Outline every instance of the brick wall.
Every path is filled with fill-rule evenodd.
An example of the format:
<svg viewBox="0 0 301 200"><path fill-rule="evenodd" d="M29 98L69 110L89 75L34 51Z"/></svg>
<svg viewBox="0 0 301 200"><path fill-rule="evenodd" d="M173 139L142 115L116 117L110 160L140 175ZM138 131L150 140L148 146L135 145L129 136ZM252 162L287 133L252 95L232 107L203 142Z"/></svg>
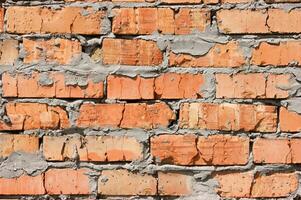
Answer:
<svg viewBox="0 0 301 200"><path fill-rule="evenodd" d="M107 0L40 0L34 1L2 0L0 12L0 78L0 199L129 199L167 200L276 199L301 200L301 188L299 184L301 157L301 0Z"/></svg>

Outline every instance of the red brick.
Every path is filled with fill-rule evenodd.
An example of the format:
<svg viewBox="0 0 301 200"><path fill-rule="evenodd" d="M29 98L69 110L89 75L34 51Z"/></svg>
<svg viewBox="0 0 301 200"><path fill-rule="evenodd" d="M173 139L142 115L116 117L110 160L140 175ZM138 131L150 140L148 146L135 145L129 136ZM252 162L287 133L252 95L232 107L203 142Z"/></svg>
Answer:
<svg viewBox="0 0 301 200"><path fill-rule="evenodd" d="M6 13L7 27L6 25L7 32L12 33L24 34L35 33L44 33L61 34L65 33L76 34L85 34L89 35L96 34L101 34L103 31L101 25L104 19L105 15L105 11L96 11L92 8L70 7L66 7L59 9L54 9L42 7L35 6L31 7L21 6L12 6L7 9Z"/></svg>
<svg viewBox="0 0 301 200"><path fill-rule="evenodd" d="M0 8L0 32L4 32L4 15L5 11L4 8Z"/></svg>
<svg viewBox="0 0 301 200"><path fill-rule="evenodd" d="M4 158L9 156L14 152L16 152L37 153L39 150L39 138L35 136L20 134L1 134L0 137L0 157Z"/></svg>
<svg viewBox="0 0 301 200"><path fill-rule="evenodd" d="M55 64L71 64L71 62L75 59L79 58L82 50L80 42L76 40L72 40L56 38L56 39L45 40L41 40L23 39L23 46L26 53L26 55L24 59L24 63L28 64L31 63L38 63L43 62Z"/></svg>
<svg viewBox="0 0 301 200"><path fill-rule="evenodd" d="M122 65L128 65L147 66L145 65L151 66L160 65L163 60L163 54L154 41L150 41L139 39L110 39L108 38L103 40L102 53L102 57L103 63L109 65L109 64Z"/></svg>
<svg viewBox="0 0 301 200"><path fill-rule="evenodd" d="M13 65L17 59L19 55L19 44L17 40L9 39L5 39L0 42L0 64L3 65ZM1 8L0 10L0 18L1 16ZM1 20L0 23L1 25Z"/></svg>
<svg viewBox="0 0 301 200"><path fill-rule="evenodd" d="M256 139L253 145L253 149L254 161L256 163L291 163L292 159L291 149L290 145L290 141L285 139L265 139L259 138L257 139Z"/></svg>
<svg viewBox="0 0 301 200"><path fill-rule="evenodd" d="M0 120L0 130L21 130L42 129L60 129L67 128L70 126L67 113L61 107L57 106L50 106L46 104L34 103L7 103L5 109L6 107L6 112L9 118L10 118L11 124L7 124Z"/></svg>
<svg viewBox="0 0 301 200"><path fill-rule="evenodd" d="M224 10L219 10L217 13L217 18L218 26L219 30L223 33L230 33L232 34L236 33L240 34L245 33L269 33L269 29L267 25L266 24L267 16L268 18L268 13L264 10L242 10L234 9L228 10L222 9Z"/></svg>
<svg viewBox="0 0 301 200"><path fill-rule="evenodd" d="M207 137L199 137L192 135L159 135L161 136L151 137L151 154L155 157L158 162L170 164L187 165L243 165L248 162L249 154L249 139L247 138L233 136L221 135L216 135Z"/></svg>
<svg viewBox="0 0 301 200"><path fill-rule="evenodd" d="M281 107L280 110L279 120L280 122L280 130L283 132L297 132L301 131L301 115L295 112L289 110L283 107Z"/></svg>
<svg viewBox="0 0 301 200"><path fill-rule="evenodd" d="M109 127L132 128L139 128L150 129L160 127L167 127L175 118L175 113L171 110L167 104L163 103L145 104L147 103L132 103L130 104L86 104L82 105L80 109L80 114L76 124L80 127Z"/></svg>
<svg viewBox="0 0 301 200"><path fill-rule="evenodd" d="M197 30L203 32L210 23L210 12L204 9L200 9L180 8L178 13L173 10L174 9L168 8L119 8L117 9L113 9L114 14L113 23L113 33L118 34L134 35L143 34L151 34L155 32L159 32L163 34L190 34L193 30Z"/></svg>
<svg viewBox="0 0 301 200"><path fill-rule="evenodd" d="M299 41L291 40L289 41L280 42L277 44L272 44L265 42L261 42L258 47L257 47L252 51L251 64L256 65L265 66L269 65L280 66L285 66L293 62L296 62L301 63L301 55L297 52L301 51L301 42Z"/></svg>
<svg viewBox="0 0 301 200"><path fill-rule="evenodd" d="M118 196L127 195L157 195L157 179L150 175L144 174L133 173L126 170L103 170L98 182L98 193L104 195L120 195Z"/></svg>
<svg viewBox="0 0 301 200"><path fill-rule="evenodd" d="M221 10L217 12L217 18L219 30L223 33L236 34L241 34L245 33L254 34L260 34L283 33L301 33L301 27L298 20L301 16L300 9L294 9L290 11L287 11L283 9L272 9L246 10L232 9L230 10ZM276 55L272 55L274 56L279 60Z"/></svg>
<svg viewBox="0 0 301 200"><path fill-rule="evenodd" d="M258 138L260 139L256 139L253 148L254 162L257 163L283 164L300 164L301 162L300 149L301 151L301 139L296 138L290 139L281 138L273 139L264 139Z"/></svg>
<svg viewBox="0 0 301 200"><path fill-rule="evenodd" d="M17 178L0 178L0 195L12 195L10 196L17 195L41 195L45 194L45 191L43 181L43 175L31 176L23 175Z"/></svg>
<svg viewBox="0 0 301 200"><path fill-rule="evenodd" d="M200 90L204 82L203 75L199 74L196 75L192 74L185 74L167 73L155 78L145 78L138 76L134 78L122 76L112 75L108 76L107 83L108 87L107 92L108 98L115 99L170 99L193 98L198 98L201 94Z"/></svg>
<svg viewBox="0 0 301 200"><path fill-rule="evenodd" d="M53 194L57 195L62 194L68 195L86 194L90 194L89 187L89 180L88 175L85 174L89 171L85 169L72 170L74 169L49 169L45 174L45 188L47 192L47 194L53 195Z"/></svg>
<svg viewBox="0 0 301 200"><path fill-rule="evenodd" d="M234 136L226 135L212 135L214 136L203 137L199 137L197 145L197 148L199 152L199 157L195 164L201 165L243 165L247 164L249 157L249 138L243 137Z"/></svg>
<svg viewBox="0 0 301 200"><path fill-rule="evenodd" d="M170 66L177 67L177 66L182 67L237 67L241 66L245 64L245 57L243 53L242 49L240 49L238 42L229 42L226 44L217 44L212 47L208 52L207 54L200 56L195 56L187 54L176 54L172 52L170 52L169 63Z"/></svg>
<svg viewBox="0 0 301 200"><path fill-rule="evenodd" d="M164 196L186 196L191 194L192 192L192 177L188 175L181 174L175 173L169 173L159 172L158 175L158 189L159 195Z"/></svg>
<svg viewBox="0 0 301 200"><path fill-rule="evenodd" d="M59 98L99 98L103 97L103 82L94 83L91 79L87 78L87 86L70 85L66 85L66 76L64 73L58 72L42 73L34 72L30 75L18 73L13 75L5 72L2 76L3 90L3 97L20 97L43 98L47 97L52 98L54 97ZM38 82L43 75L48 77L53 83L49 85L42 85Z"/></svg>
<svg viewBox="0 0 301 200"><path fill-rule="evenodd" d="M164 135L156 136L151 138L151 143L150 148L152 156L156 159L157 162L165 164L169 164L190 165L194 165L198 155L199 155L198 151L196 147L197 140L197 136L191 135L192 134L188 134L186 135Z"/></svg>
<svg viewBox="0 0 301 200"><path fill-rule="evenodd" d="M242 172L240 173L235 173L219 174L215 177L219 183L219 187L216 189L220 196L228 198L263 198L282 197L286 197L297 190L298 186L298 179L296 173L276 173L265 175L257 175L255 176L253 172Z"/></svg>
<svg viewBox="0 0 301 200"><path fill-rule="evenodd" d="M62 161L72 159L74 155L78 155L78 159L81 161L99 161L103 162L122 161L131 161L141 159L143 156L143 147L138 140L133 137L123 136L89 136L71 135L66 136L43 136L43 150L44 156L47 160L56 161Z"/></svg>
<svg viewBox="0 0 301 200"><path fill-rule="evenodd" d="M293 9L289 11L289 12L283 9L269 9L268 12L269 17L267 20L267 25L269 26L269 30L272 32L281 33L300 33L301 31L301 26L299 22L299 18L301 17L301 10L299 9ZM295 56L297 52L295 52L290 56ZM287 58L291 55L287 54ZM297 51L296 48L295 51Z"/></svg>
<svg viewBox="0 0 301 200"><path fill-rule="evenodd" d="M291 76L288 74L282 75L272 74L265 74L257 73L245 74L239 73L241 74L216 74L216 98L256 98L260 99L269 98L286 98L289 96L288 91L283 90L279 88L289 88L290 86L289 80Z"/></svg>
<svg viewBox="0 0 301 200"><path fill-rule="evenodd" d="M277 112L275 106L260 105L238 104L233 104L225 103L221 104L205 103L182 103L180 110L180 128L192 128L212 130L239 131L247 131L270 132L275 132L277 127Z"/></svg>
<svg viewBox="0 0 301 200"><path fill-rule="evenodd" d="M220 1L216 0L163 0L160 2L167 4L198 4L202 3L207 4L216 4Z"/></svg>
<svg viewBox="0 0 301 200"><path fill-rule="evenodd" d="M144 78L140 76L137 76L133 78L124 76L113 75L109 75L107 79L107 98L112 99L154 99L155 95L154 90L155 84L154 82L155 78Z"/></svg>

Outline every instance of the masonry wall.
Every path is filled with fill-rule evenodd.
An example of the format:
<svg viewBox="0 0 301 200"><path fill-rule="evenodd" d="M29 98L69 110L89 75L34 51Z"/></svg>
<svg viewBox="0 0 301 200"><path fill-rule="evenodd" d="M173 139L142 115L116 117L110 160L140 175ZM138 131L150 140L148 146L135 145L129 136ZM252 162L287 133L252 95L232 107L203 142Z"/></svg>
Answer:
<svg viewBox="0 0 301 200"><path fill-rule="evenodd" d="M297 0L180 0L163 0L61 1L34 1L2 0L0 12L0 70L1 74L0 125L0 199L167 199L211 200L226 199L300 199L301 129L301 37L301 2Z"/></svg>

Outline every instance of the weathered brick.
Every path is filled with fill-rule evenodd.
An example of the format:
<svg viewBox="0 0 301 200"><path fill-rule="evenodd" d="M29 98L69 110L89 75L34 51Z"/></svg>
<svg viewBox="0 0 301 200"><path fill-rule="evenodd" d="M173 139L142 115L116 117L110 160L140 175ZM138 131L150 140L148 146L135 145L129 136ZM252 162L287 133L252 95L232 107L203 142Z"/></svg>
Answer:
<svg viewBox="0 0 301 200"><path fill-rule="evenodd" d="M242 10L237 9L225 10L221 10L217 12L217 18L219 30L223 33L234 34L260 34L283 33L301 33L301 27L298 20L301 16L300 9L294 9L288 12L283 9L278 9L274 9Z"/></svg>
<svg viewBox="0 0 301 200"><path fill-rule="evenodd" d="M104 64L136 65L139 66L147 65L151 66L160 65L163 60L163 54L154 41L150 41L139 39L110 39L108 38L103 40L102 53L102 60Z"/></svg>
<svg viewBox="0 0 301 200"><path fill-rule="evenodd" d="M281 139L265 139L260 138L256 139L253 145L253 149L254 161L256 163L291 163L292 159L291 149L289 140Z"/></svg>
<svg viewBox="0 0 301 200"><path fill-rule="evenodd" d="M85 104L81 106L80 110L80 114L77 121L77 125L80 127L109 127L132 128L139 128L150 129L160 127L167 127L175 118L175 113L171 110L167 104L163 103L145 104L147 103L132 103L130 104Z"/></svg>
<svg viewBox="0 0 301 200"><path fill-rule="evenodd" d="M221 173L215 176L219 183L219 188L218 186L217 191L222 197L231 198L263 198L282 197L286 197L297 190L298 186L298 176L294 173L276 173L264 175L256 175L252 172L243 172L239 173L229 173L223 174Z"/></svg>
<svg viewBox="0 0 301 200"><path fill-rule="evenodd" d="M292 40L288 41L280 42L276 44L272 44L265 42L261 42L258 47L257 47L252 51L251 64L263 66L271 65L276 66L285 66L291 63L296 62L301 63L301 55L297 52L301 51L301 42L296 40Z"/></svg>
<svg viewBox="0 0 301 200"><path fill-rule="evenodd" d="M24 74L13 74L5 73L2 75L3 91L3 97L24 97L47 98L45 97L54 98L52 97L61 98L99 98L103 97L103 82L95 83L90 78L86 78L87 82L87 86L71 85L67 85L66 82L70 74L66 74L58 72L43 73L34 72L30 75ZM44 85L40 82L42 78L46 78L49 84Z"/></svg>
<svg viewBox="0 0 301 200"><path fill-rule="evenodd" d="M204 83L203 75L199 74L187 74L167 73L155 78L145 78L138 76L134 78L114 75L110 75L107 80L107 94L108 98L115 99L170 99L193 98L198 98L201 94L201 88Z"/></svg>
<svg viewBox="0 0 301 200"><path fill-rule="evenodd" d="M265 139L259 138L255 140L253 147L254 162L257 163L262 163L283 164L300 164L301 162L300 150L301 146L301 139L297 138L289 139L284 138L270 139Z"/></svg>
<svg viewBox="0 0 301 200"><path fill-rule="evenodd" d="M212 130L239 131L247 131L270 132L275 132L277 127L277 112L275 106L259 105L237 104L233 104L225 103L221 104L205 103L182 103L180 110L180 128L192 128Z"/></svg>
<svg viewBox="0 0 301 200"><path fill-rule="evenodd" d="M248 162L249 154L249 139L247 138L233 136L221 135L216 135L207 137L199 137L192 135L159 135L151 138L151 154L155 157L158 162L163 163L171 164L188 165L243 165Z"/></svg>
<svg viewBox="0 0 301 200"><path fill-rule="evenodd" d="M35 136L20 134L1 134L0 137L0 157L4 158L9 156L14 152L16 152L37 153L39 150L39 138Z"/></svg>
<svg viewBox="0 0 301 200"><path fill-rule="evenodd" d="M43 175L31 176L23 175L17 178L0 178L0 195L12 195L10 196L17 195L41 195L45 194L45 191L43 181Z"/></svg>
<svg viewBox="0 0 301 200"><path fill-rule="evenodd" d="M0 120L0 130L21 130L42 129L60 129L67 128L70 126L67 113L64 109L58 106L50 106L46 104L34 103L14 103L10 102L5 105L7 115L10 119L11 123L6 123Z"/></svg>
<svg viewBox="0 0 301 200"><path fill-rule="evenodd" d="M0 42L0 64L3 65L13 65L17 58L18 58L19 54L19 44L17 40L9 39L5 39ZM1 8L0 10L0 18L1 16ZM0 23L1 25L1 20Z"/></svg>
<svg viewBox="0 0 301 200"><path fill-rule="evenodd" d="M235 42L231 41L233 42L229 42L226 44L216 44L204 55L199 56L195 56L187 54L176 54L172 52L170 52L169 63L170 66L177 67L177 66L182 67L237 67L241 66L245 64L245 57L242 50L239 46L238 42Z"/></svg>
<svg viewBox="0 0 301 200"><path fill-rule="evenodd" d="M207 4L216 4L220 1L216 0L163 0L160 2L167 4L198 4L202 3Z"/></svg>
<svg viewBox="0 0 301 200"><path fill-rule="evenodd" d="M79 169L75 170L71 169L49 169L45 174L45 188L47 192L47 194L56 194L58 195L63 194L68 195L84 194L88 194L90 193L89 188L89 180L88 175L85 174L89 171L85 169Z"/></svg>
<svg viewBox="0 0 301 200"><path fill-rule="evenodd" d="M23 45L26 55L24 59L24 63L39 63L41 62L57 64L71 64L72 61L80 57L82 49L81 46L80 42L76 40L72 40L56 38L57 39L41 40L23 39Z"/></svg>
<svg viewBox="0 0 301 200"><path fill-rule="evenodd" d="M290 74L268 74L256 73L244 74L240 73L238 74L216 74L216 98L257 98L261 99L266 98L286 98L289 96L288 91L280 89L290 88Z"/></svg>
<svg viewBox="0 0 301 200"><path fill-rule="evenodd" d="M192 192L192 178L191 176L177 173L169 173L159 172L158 175L158 191L159 195L164 196L183 196L190 195Z"/></svg>
<svg viewBox="0 0 301 200"><path fill-rule="evenodd" d="M62 161L70 159L75 159L73 155L77 155L80 161L100 161L104 162L121 161L131 161L143 158L143 146L134 137L122 136L85 136L85 137L78 135L70 135L66 136L43 136L43 154L47 160L56 161Z"/></svg>
<svg viewBox="0 0 301 200"><path fill-rule="evenodd" d="M242 10L234 9L228 10L222 9L217 12L217 19L219 30L223 33L229 33L233 34L236 33L240 34L245 33L269 33L269 29L267 25L266 26L266 21L268 17L268 13L264 10Z"/></svg>
<svg viewBox="0 0 301 200"><path fill-rule="evenodd" d="M268 12L268 17L267 22L266 22L269 27L270 32L275 33L273 32L280 33L300 33L301 31L301 26L299 22L299 18L301 17L301 9L293 9L288 12L286 10L282 9L269 9ZM296 56L295 52L290 52L293 53L292 56ZM287 54L288 57L290 57L290 54Z"/></svg>
<svg viewBox="0 0 301 200"><path fill-rule="evenodd" d="M4 30L4 15L5 11L4 8L1 7L0 10L0 32L3 32Z"/></svg>
<svg viewBox="0 0 301 200"><path fill-rule="evenodd" d="M12 33L24 34L35 33L44 33L61 34L65 33L76 34L89 34L87 35L101 34L103 30L101 26L105 16L105 11L96 11L92 8L70 7L66 7L59 9L55 9L36 6L31 7L23 6L12 6L7 8L6 14L6 18L7 24L6 28L7 32Z"/></svg>
<svg viewBox="0 0 301 200"><path fill-rule="evenodd" d="M118 34L134 35L141 34L151 34L157 32L164 34L190 34L193 30L204 31L206 27L210 25L210 12L204 9L200 9L180 8L178 12L176 12L170 8L119 8L113 10L115 16L113 19L113 33Z"/></svg>
<svg viewBox="0 0 301 200"><path fill-rule="evenodd" d="M120 195L118 196L125 195L157 195L157 182L156 178L150 175L144 174L133 173L126 170L103 170L100 177L98 181L98 193L105 195Z"/></svg>
<svg viewBox="0 0 301 200"><path fill-rule="evenodd" d="M297 132L301 131L301 115L295 112L289 110L283 107L281 107L280 110L279 120L280 122L280 130L283 132Z"/></svg>

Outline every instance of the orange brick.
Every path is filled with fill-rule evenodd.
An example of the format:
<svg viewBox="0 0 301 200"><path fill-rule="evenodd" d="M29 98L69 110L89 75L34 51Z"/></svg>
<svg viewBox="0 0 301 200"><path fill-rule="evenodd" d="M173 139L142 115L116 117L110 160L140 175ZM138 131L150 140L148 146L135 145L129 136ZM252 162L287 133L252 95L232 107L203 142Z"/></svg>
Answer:
<svg viewBox="0 0 301 200"><path fill-rule="evenodd" d="M126 39L110 39L108 38L103 40L102 53L103 64L130 65L144 66L148 65L151 66L160 65L163 60L163 54L154 41L150 41L138 39L132 39L134 40Z"/></svg>
<svg viewBox="0 0 301 200"><path fill-rule="evenodd" d="M252 34L253 33L269 33L269 29L267 25L266 26L266 21L268 17L268 13L264 10L242 10L234 9L228 10L222 9L217 12L217 18L218 26L219 30L223 33L237 34L248 33ZM282 20L278 18L278 20L280 20L281 21Z"/></svg>
<svg viewBox="0 0 301 200"><path fill-rule="evenodd" d="M252 53L251 64L263 66L271 65L278 66L285 66L293 62L296 62L301 63L301 55L297 53L301 50L301 43L300 41L296 41L290 40L291 41L280 42L277 44L272 44L265 42L261 42L259 46L252 51Z"/></svg>
<svg viewBox="0 0 301 200"><path fill-rule="evenodd" d="M196 147L197 137L193 135L189 134L187 135L162 135L156 136L151 138L151 144L150 146L152 157L153 155L157 162L165 164L194 165L196 160L199 153L198 152Z"/></svg>
<svg viewBox="0 0 301 200"><path fill-rule="evenodd" d="M204 9L200 9L180 8L177 14L172 8L119 8L113 10L115 16L113 19L113 33L118 34L130 34L134 35L141 34L151 34L157 32L164 34L190 34L193 30L197 30L203 32L210 23L210 12Z"/></svg>
<svg viewBox="0 0 301 200"><path fill-rule="evenodd" d="M199 137L197 145L197 148L199 152L199 157L195 164L204 165L243 165L247 164L249 157L249 138L243 137L234 136L226 135L213 135L206 137Z"/></svg>
<svg viewBox="0 0 301 200"><path fill-rule="evenodd" d="M37 153L39 150L39 138L35 136L19 134L1 134L0 137L0 157L4 158L9 156L14 152L20 152L33 153Z"/></svg>
<svg viewBox="0 0 301 200"><path fill-rule="evenodd" d="M207 4L216 4L220 1L216 0L163 0L160 2L168 4L198 4L202 3Z"/></svg>
<svg viewBox="0 0 301 200"><path fill-rule="evenodd" d="M207 137L197 137L193 135L159 135L161 136L151 137L151 153L156 159L158 161L162 163L184 165L243 165L248 162L249 154L249 139L247 138L223 135L216 135Z"/></svg>
<svg viewBox="0 0 301 200"><path fill-rule="evenodd" d="M60 129L67 128L70 126L67 113L61 107L57 106L50 106L46 104L34 103L7 103L6 106L6 112L11 122L10 124L7 124L2 121L0 123L0 130L21 130L42 129Z"/></svg>
<svg viewBox="0 0 301 200"><path fill-rule="evenodd" d="M157 193L157 180L153 176L144 174L133 173L126 170L103 170L98 182L98 193L104 195L120 195L118 196L125 195L156 195Z"/></svg>
<svg viewBox="0 0 301 200"><path fill-rule="evenodd" d="M77 154L80 161L100 161L104 162L121 161L131 161L143 158L143 147L136 138L125 136L85 136L85 137L78 135L70 135L66 136L43 136L43 150L44 156L47 160L56 161L62 161L66 160L71 159Z"/></svg>
<svg viewBox="0 0 301 200"><path fill-rule="evenodd" d="M281 138L273 139L265 139L259 138L255 140L253 147L254 162L259 163L281 164L300 164L301 162L300 149L301 151L301 139L296 138L290 139Z"/></svg>
<svg viewBox="0 0 301 200"><path fill-rule="evenodd" d="M287 74L285 75L269 74L269 75L258 73L244 74L240 73L238 74L216 74L216 98L257 98L261 99L266 98L286 98L289 96L288 91L283 90L279 88L289 88L290 86L289 80L291 76Z"/></svg>
<svg viewBox="0 0 301 200"><path fill-rule="evenodd" d="M257 163L291 163L292 159L290 143L290 141L285 139L265 139L259 138L255 140L253 147L254 162Z"/></svg>
<svg viewBox="0 0 301 200"><path fill-rule="evenodd" d="M180 110L180 128L192 128L212 130L239 131L247 131L270 132L275 132L277 127L277 112L275 106L259 105L237 104L233 104L225 103L221 104L205 103L182 103Z"/></svg>
<svg viewBox="0 0 301 200"><path fill-rule="evenodd" d="M301 17L301 10L299 9L293 9L289 12L283 9L269 9L268 12L269 17L267 21L267 25L268 25L271 32L282 33L300 33L301 31L301 26L298 19ZM295 52L291 52L292 54L291 56L296 56L296 52L297 50L295 48ZM287 57L290 57L290 55L291 54L287 54Z"/></svg>
<svg viewBox="0 0 301 200"><path fill-rule="evenodd" d="M286 197L297 190L298 186L298 179L296 173L276 173L265 175L261 175L255 176L253 172L243 172L239 173L231 173L223 174L221 173L215 176L219 183L219 187L216 189L220 196L227 198L263 198L282 197Z"/></svg>
<svg viewBox="0 0 301 200"><path fill-rule="evenodd" d="M30 76L26 74L15 74L13 75L5 72L2 76L3 90L3 97L28 97L43 98L47 97L52 98L54 97L59 98L99 98L103 97L103 82L95 83L90 79L87 78L87 86L70 85L66 85L66 75L63 73L57 72L43 73L33 72ZM42 85L38 82L43 76L43 75L50 79L53 83L49 85Z"/></svg>
<svg viewBox="0 0 301 200"><path fill-rule="evenodd" d="M19 55L19 44L17 40L9 39L5 39L0 42L0 64L3 65L13 65L14 63L17 59ZM1 16L1 8L0 10L0 18ZM1 21L0 19L0 23L1 25Z"/></svg>
<svg viewBox="0 0 301 200"><path fill-rule="evenodd" d="M301 115L298 114L298 113L291 111L290 111L283 107L281 107L280 110L280 114L279 118L280 124L280 130L283 132L297 132L301 131Z"/></svg>
<svg viewBox="0 0 301 200"><path fill-rule="evenodd" d="M86 104L82 105L80 109L80 114L76 124L80 127L109 127L132 128L139 128L150 129L160 127L167 127L175 118L175 113L171 110L167 104L163 103L148 104L144 103L133 103L131 104L100 104L96 105L90 104Z"/></svg>
<svg viewBox="0 0 301 200"><path fill-rule="evenodd" d="M108 90L107 88L108 98L115 99L170 99L193 98L198 98L201 94L200 90L204 82L204 77L200 74L195 75L193 74L185 74L167 73L155 78L144 78L140 76L133 78L121 76L114 75L110 75L107 80Z"/></svg>
<svg viewBox="0 0 301 200"><path fill-rule="evenodd" d="M107 97L110 99L154 99L155 97L154 89L155 85L154 82L155 78L144 78L140 76L137 76L133 78L124 76L113 75L109 75L107 79Z"/></svg>
<svg viewBox="0 0 301 200"><path fill-rule="evenodd" d="M57 39L43 40L39 40L23 39L23 44L26 55L24 59L24 63L28 64L31 63L38 63L43 62L57 64L71 64L72 60L79 58L81 54L82 50L80 42L75 40L72 40L56 38Z"/></svg>
<svg viewBox="0 0 301 200"><path fill-rule="evenodd" d="M85 169L72 170L74 169L49 169L45 174L45 188L47 192L47 194L54 195L52 194L58 195L63 194L68 195L86 194L90 194L89 187L89 180L88 175L85 174L89 171Z"/></svg>
<svg viewBox="0 0 301 200"><path fill-rule="evenodd" d="M188 175L181 174L175 173L169 173L159 172L158 175L158 189L159 195L164 196L183 196L190 195L192 192L192 177Z"/></svg>
<svg viewBox="0 0 301 200"><path fill-rule="evenodd" d="M0 32L3 32L4 30L4 15L5 11L4 8L0 8Z"/></svg>
<svg viewBox="0 0 301 200"><path fill-rule="evenodd" d="M0 195L12 195L10 196L17 195L41 195L45 194L45 191L43 181L43 175L31 176L23 175L17 178L0 178Z"/></svg>
<svg viewBox="0 0 301 200"><path fill-rule="evenodd" d="M70 7L66 7L59 9L54 9L35 6L31 7L21 6L12 6L7 9L6 13L7 27L6 25L7 32L12 33L24 34L35 33L43 33L62 34L66 33L75 34L85 34L89 35L102 34L103 30L101 26L105 16L105 11L96 11L92 8Z"/></svg>
<svg viewBox="0 0 301 200"><path fill-rule="evenodd" d="M245 64L245 57L243 53L242 49L240 49L238 42L229 42L226 44L217 44L212 47L207 54L200 56L195 56L187 54L176 54L172 52L170 52L169 63L170 66L177 67L177 66L182 67L237 67L241 66Z"/></svg>

